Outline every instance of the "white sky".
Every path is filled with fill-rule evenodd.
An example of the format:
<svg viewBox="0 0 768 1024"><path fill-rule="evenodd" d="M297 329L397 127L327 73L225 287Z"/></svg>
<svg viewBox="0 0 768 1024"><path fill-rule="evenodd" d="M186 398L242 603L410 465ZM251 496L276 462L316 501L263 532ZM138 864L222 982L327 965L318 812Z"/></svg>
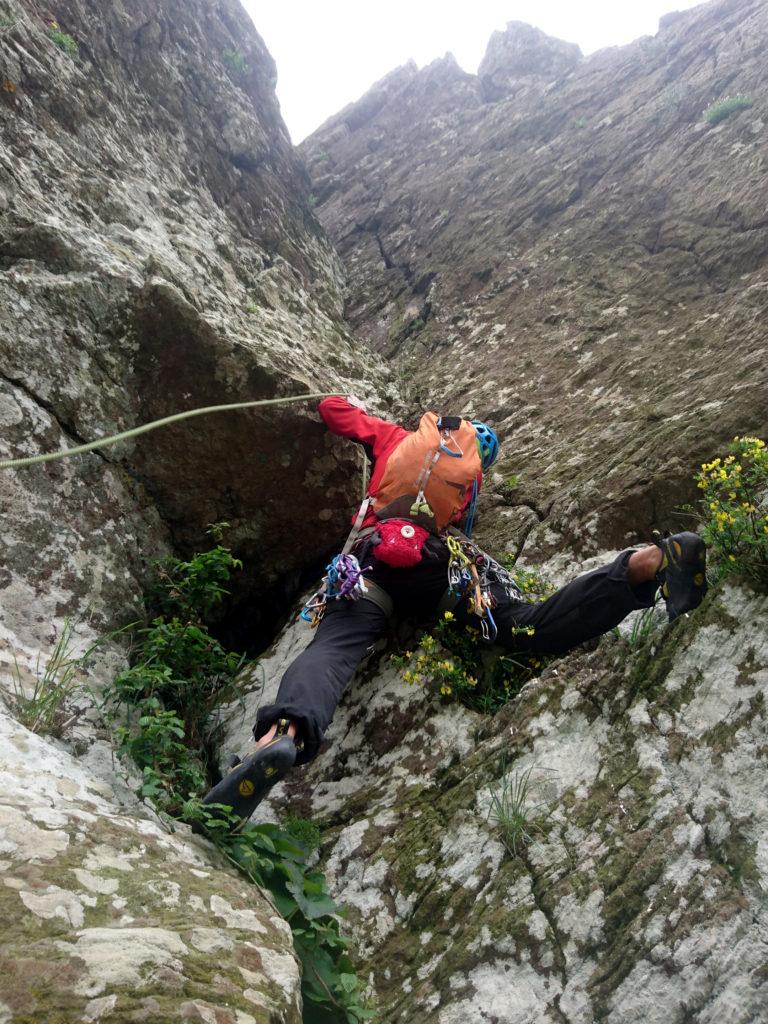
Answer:
<svg viewBox="0 0 768 1024"><path fill-rule="evenodd" d="M672 10L682 10L695 6L699 0L470 0L378 0L243 0L279 69L277 91L284 119L296 144L344 106L360 97L374 82L412 57L420 67L451 51L464 70L475 73L493 30L503 29L509 20L520 20L538 27L549 34L579 44L585 55L606 46L619 45L656 32L660 16Z"/></svg>

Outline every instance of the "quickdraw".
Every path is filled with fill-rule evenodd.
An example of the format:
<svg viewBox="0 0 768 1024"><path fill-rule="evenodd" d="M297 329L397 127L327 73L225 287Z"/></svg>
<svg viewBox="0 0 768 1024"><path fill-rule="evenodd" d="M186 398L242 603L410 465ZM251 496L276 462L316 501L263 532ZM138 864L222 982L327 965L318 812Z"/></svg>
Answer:
<svg viewBox="0 0 768 1024"><path fill-rule="evenodd" d="M342 598L355 601L367 594L367 588L362 574L370 568L362 569L355 555L343 553L336 556L326 568L326 574L319 589L314 593L300 613L300 618L315 628L323 618L328 602Z"/></svg>
<svg viewBox="0 0 768 1024"><path fill-rule="evenodd" d="M450 593L467 599L473 613L481 619L480 626L483 639L494 642L498 632L492 610L497 604L491 589L492 582L501 585L510 598L521 599L522 595L510 573L497 562L467 539L461 539L454 535L447 535L445 541L449 551L448 580Z"/></svg>

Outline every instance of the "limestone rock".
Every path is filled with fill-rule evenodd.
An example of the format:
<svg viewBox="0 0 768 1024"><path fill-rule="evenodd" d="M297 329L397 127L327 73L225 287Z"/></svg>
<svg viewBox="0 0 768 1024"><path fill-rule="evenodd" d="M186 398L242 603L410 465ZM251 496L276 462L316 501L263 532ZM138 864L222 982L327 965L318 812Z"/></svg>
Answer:
<svg viewBox="0 0 768 1024"><path fill-rule="evenodd" d="M546 554L562 579L573 575L580 552L603 558L688 496L694 462L737 432L762 432L765 424L765 133L760 104L711 128L700 112L727 91L762 97L768 20L759 0L719 0L666 21L657 37L579 60L576 50L514 25L492 42L480 76L466 75L449 55L422 70L406 64L329 122L303 147L312 179L291 148L274 99L275 66L236 0L0 2L0 420L3 455L57 448L195 405L334 389L354 391L393 415L428 404L481 415L500 426L506 457L483 493L484 534L529 559ZM287 779L259 813L312 815L324 827L319 861L348 910L361 976L370 977L383 1019L445 1024L547 1020L577 1024L760 1019L766 1003L768 849L765 789L766 596L746 588L721 586L698 612L633 650L621 639L558 661L492 719L405 684L382 644L347 692L320 759ZM299 1022L299 975L288 928L265 895L239 878L211 847L181 830L172 834L132 795L137 781L116 772L98 713L87 696L74 703L64 741L44 741L0 714L1 1020ZM327 436L310 407L206 419L103 452L0 476L4 516L0 540L0 685L33 679L68 618L81 645L136 615L149 561L199 545L211 520L230 520L232 544L250 568L240 596L248 626L271 623L340 532L357 495L355 455ZM227 754L247 745L256 706L273 695L285 665L312 637L305 625L286 629L247 680L245 701L224 709ZM491 813L503 775L530 771L529 841L516 846ZM125 662L117 641L105 645L89 681L96 691ZM58 48L49 28L53 17L78 45L77 56ZM339 259L308 203L310 191L344 261Z"/></svg>
<svg viewBox="0 0 768 1024"><path fill-rule="evenodd" d="M342 318L343 269L308 204L310 182L289 141L275 98L275 64L237 0L33 3L3 0L0 9L0 452L2 459L64 448L196 406L354 388L374 404L386 391L390 371L354 342ZM207 846L184 834L169 835L119 780L93 698L83 694L65 704L64 740L45 742L12 721L7 690L37 682L62 631L72 625L78 649L141 615L141 597L154 559L208 545L207 524L229 520L229 542L248 567L238 595L246 604L241 641L280 617L306 566L324 557L358 495L357 458L349 445L328 438L311 403L212 417L73 459L0 473L0 731L3 791L0 821L3 921L0 1017L3 1021L189 1020L230 1024L300 1020L300 981L289 929L264 894L241 879ZM95 694L126 662L117 642L108 644L88 681ZM328 532L299 528L310 513Z"/></svg>
<svg viewBox="0 0 768 1024"><path fill-rule="evenodd" d="M309 181L289 142L274 94L275 66L239 2L98 3L80 0L52 6L44 17L34 4L11 4L0 40L0 119L4 139L0 161L0 374L4 457L71 445L196 406L351 388L350 383L375 399L370 381L387 379L387 371L354 344L342 321L341 266L308 207ZM130 616L147 563L170 543L187 553L205 542L208 523L229 520L231 542L251 567L242 587L289 594L304 564L321 558L331 541L314 531L296 531L289 543L284 538L285 520L298 522L307 511L328 508L328 533L340 533L356 494L348 485L357 464L348 447L330 443L310 403L201 419L53 467L5 473L0 483L14 512L5 541L5 571L40 594L40 579L60 585L59 615L94 602L100 615L113 622ZM53 16L79 46L75 60L56 46L49 27Z"/></svg>
<svg viewBox="0 0 768 1024"><path fill-rule="evenodd" d="M371 661L349 689L329 732L330 746L309 768L298 770L276 789L261 815L311 814L324 828L321 863L350 914L364 973L370 970L383 1019L445 1024L462 1021L568 1020L572 1024L727 1020L742 1024L760 1018L768 995L765 979L768 803L765 793L768 646L764 625L768 607L765 595L727 585L695 614L656 634L641 654L608 639L592 654L576 653L555 663L494 718L483 717L406 683L387 661ZM306 644L310 633L302 624L287 631L253 676L267 683L247 697L245 709L233 707L227 749L243 749L258 700L270 701L285 665ZM491 814L491 793L498 792L504 771L512 777L531 770L525 806L532 841L511 854L504 831Z"/></svg>
<svg viewBox="0 0 768 1024"><path fill-rule="evenodd" d="M0 891L4 929L0 947L0 1002L5 1020L70 1021L111 1019L138 1021L179 1020L248 1024L267 1019L296 1024L301 1020L300 969L293 952L291 930L268 899L236 874L212 846L191 836L186 828L172 835L132 797L120 778L108 771L94 749L87 763L34 735L4 715L0 717L0 771L3 799L0 809L0 854L3 876Z"/></svg>

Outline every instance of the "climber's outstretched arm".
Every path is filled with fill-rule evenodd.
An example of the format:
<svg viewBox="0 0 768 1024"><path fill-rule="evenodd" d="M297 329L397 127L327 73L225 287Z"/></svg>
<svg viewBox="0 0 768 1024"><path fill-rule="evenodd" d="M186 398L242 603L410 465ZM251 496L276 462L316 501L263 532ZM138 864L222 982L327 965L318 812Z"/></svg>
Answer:
<svg viewBox="0 0 768 1024"><path fill-rule="evenodd" d="M365 445L373 459L378 459L393 449L409 433L402 427L371 415L342 397L334 396L323 400L318 407L320 414L329 430L333 433Z"/></svg>

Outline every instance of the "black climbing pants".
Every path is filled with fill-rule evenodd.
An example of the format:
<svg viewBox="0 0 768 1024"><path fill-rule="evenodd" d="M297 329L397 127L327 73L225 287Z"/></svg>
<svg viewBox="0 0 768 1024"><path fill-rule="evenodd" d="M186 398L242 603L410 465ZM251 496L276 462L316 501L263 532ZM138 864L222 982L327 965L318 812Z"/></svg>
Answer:
<svg viewBox="0 0 768 1024"><path fill-rule="evenodd" d="M254 735L258 739L280 718L294 719L299 724L304 746L296 763L306 763L315 757L344 690L368 650L384 630L387 616L372 600L342 601L330 602L311 642L286 670L274 704L259 709ZM508 650L559 654L610 630L633 611L653 605L657 586L654 581L632 587L627 581L627 567L632 551L622 552L612 563L577 577L543 602L533 603L510 599L498 584L491 587L498 604L492 611L499 632L495 642ZM442 542L427 542L425 559L413 568L393 569L371 558L373 569L365 574L391 596L398 615L435 612L447 588L447 552ZM460 622L478 623L463 601L454 613ZM534 632L529 636L513 632L515 627L533 626Z"/></svg>

